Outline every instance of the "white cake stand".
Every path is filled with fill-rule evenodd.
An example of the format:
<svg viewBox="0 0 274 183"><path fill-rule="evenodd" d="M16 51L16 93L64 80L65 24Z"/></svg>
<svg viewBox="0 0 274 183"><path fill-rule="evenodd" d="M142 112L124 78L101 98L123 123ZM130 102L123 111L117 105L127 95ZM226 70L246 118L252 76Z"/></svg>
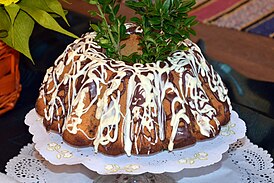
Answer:
<svg viewBox="0 0 274 183"><path fill-rule="evenodd" d="M192 146L187 148L184 148L170 152L164 151L160 153L149 156L133 156L129 157L125 155L114 157L104 155L99 153L95 153L93 147L81 148L76 148L69 145L64 142L59 134L46 131L42 123L41 117L32 109L26 116L25 122L29 127L29 131L33 136L33 141L38 152L47 160L52 164L57 165L72 165L81 164L103 176L99 177L96 181L101 182L108 180L117 180L127 182L146 182L150 180L158 182L161 180L164 182L172 182L174 181L162 173L169 172L173 173L178 172L184 169L190 169L208 166L218 162L222 159L222 154L226 152L231 144L244 137L245 137L246 127L244 121L240 119L235 111L232 111L231 120L227 125L222 127L220 134L216 137L212 139L199 142Z"/></svg>

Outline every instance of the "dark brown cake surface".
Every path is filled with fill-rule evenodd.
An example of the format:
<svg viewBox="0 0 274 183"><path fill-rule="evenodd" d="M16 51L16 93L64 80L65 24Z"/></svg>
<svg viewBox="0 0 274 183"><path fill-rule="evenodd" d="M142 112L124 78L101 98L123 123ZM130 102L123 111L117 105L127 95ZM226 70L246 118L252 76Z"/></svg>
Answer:
<svg viewBox="0 0 274 183"><path fill-rule="evenodd" d="M193 144L197 141L213 137L219 134L221 126L226 124L230 118L231 107L226 88L220 77L206 61L197 45L189 40L182 41L189 49L185 51L178 51L172 54L164 61L158 61L154 63L128 65L124 62L107 58L94 40L96 33L92 32L85 35L69 45L62 55L57 59L53 67L49 68L40 89L40 94L36 104L36 110L43 118L46 129L60 133L65 141L76 146L94 146L96 152L100 152L111 155L128 154L150 154L164 150L172 150Z"/></svg>

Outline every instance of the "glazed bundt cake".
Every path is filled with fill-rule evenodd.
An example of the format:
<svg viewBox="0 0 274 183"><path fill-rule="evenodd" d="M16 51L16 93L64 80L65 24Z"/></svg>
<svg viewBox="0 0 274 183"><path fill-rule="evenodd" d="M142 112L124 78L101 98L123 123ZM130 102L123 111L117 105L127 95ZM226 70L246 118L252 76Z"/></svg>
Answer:
<svg viewBox="0 0 274 183"><path fill-rule="evenodd" d="M40 89L40 94L36 104L36 112L43 117L43 123L47 130L51 130L61 134L64 141L74 146L94 146L95 151L110 155L130 154L150 154L166 150L170 151L193 144L197 141L214 137L220 132L221 126L227 124L230 119L231 104L227 94L227 90L219 75L215 72L212 66L206 61L197 45L187 39L181 43L189 48L184 51L177 51L168 56L166 60L153 63L141 64L129 64L106 57L102 50L94 40L97 33L92 32L84 35L68 46L64 52L47 71Z"/></svg>

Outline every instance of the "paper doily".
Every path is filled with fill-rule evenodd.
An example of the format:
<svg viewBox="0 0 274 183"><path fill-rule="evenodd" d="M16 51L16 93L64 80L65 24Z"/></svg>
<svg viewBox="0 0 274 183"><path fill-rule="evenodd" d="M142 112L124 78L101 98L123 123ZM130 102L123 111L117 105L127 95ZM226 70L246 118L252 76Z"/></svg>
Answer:
<svg viewBox="0 0 274 183"><path fill-rule="evenodd" d="M268 153L261 148L253 144L245 137L230 146L229 150L223 156L222 161L210 166L194 169L189 169L183 170L177 173L166 173L165 175L169 176L180 183L194 183L209 182L213 181L216 182L229 183L233 182L238 183L270 183L274 182L274 173L272 159ZM56 182L69 183L72 179L74 183L80 183L91 182L99 176L95 172L91 171L82 165L52 165L41 156L39 154L34 148L33 143L23 148L18 156L13 158L7 163L6 168L7 175L8 175L19 181L28 183L33 182L46 183L44 182L58 183Z"/></svg>
<svg viewBox="0 0 274 183"><path fill-rule="evenodd" d="M57 165L71 165L82 164L91 170L98 172L100 174L139 174L147 172L153 173L176 172L186 168L197 168L207 166L215 163L221 160L222 154L228 150L229 145L244 137L246 130L245 123L239 118L237 113L234 110L231 115L231 121L227 125L223 127L219 135L213 139L202 141L190 147L170 152L165 151L151 156L133 156L129 157L125 155L114 157L107 156L100 153L96 154L94 151L93 147L83 148L75 148L63 142L61 136L58 134L46 132L41 119L33 108L26 116L25 122L29 127L30 134L33 134L33 142L36 144L35 147L43 157L51 163Z"/></svg>

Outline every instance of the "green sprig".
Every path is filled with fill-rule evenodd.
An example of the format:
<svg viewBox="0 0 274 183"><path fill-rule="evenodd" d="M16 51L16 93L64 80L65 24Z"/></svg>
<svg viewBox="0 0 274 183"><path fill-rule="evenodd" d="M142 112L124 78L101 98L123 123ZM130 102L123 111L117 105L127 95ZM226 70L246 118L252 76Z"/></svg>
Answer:
<svg viewBox="0 0 274 183"><path fill-rule="evenodd" d="M103 21L97 25L93 24L91 26L97 33L96 39L102 47L106 49L106 53L109 57L135 63L137 62L142 63L154 62L160 60L165 60L169 54L177 50L187 49L183 44L180 44L182 40L189 38L191 34L195 35L195 31L191 28L197 23L194 16L190 16L186 13L190 11L195 3L195 0L156 0L154 1L150 0L134 1L130 0L126 1L126 6L134 10L138 17L131 18L131 21L142 28L143 32L138 34L140 38L139 46L142 48L142 54L134 53L128 56L121 55L121 50L125 45L120 46L120 41L127 38L126 30L124 25L126 18L122 15L117 16L119 8L119 4L117 4L115 0L89 0L88 2L97 6L99 12L92 11L90 15L99 16ZM107 20L108 17L109 23Z"/></svg>
<svg viewBox="0 0 274 183"><path fill-rule="evenodd" d="M96 5L98 12L94 11L90 11L91 16L98 16L103 20L98 25L94 24L91 24L91 28L97 32L97 35L95 39L103 49L104 47L106 51L106 53L110 58L122 60L122 58L121 49L126 45L120 45L121 40L122 41L129 37L126 33L126 28L124 24L125 24L126 18L125 16L117 15L120 7L120 4L116 3L116 0L89 0L91 1L87 1L91 4Z"/></svg>
<svg viewBox="0 0 274 183"><path fill-rule="evenodd" d="M137 17L131 18L131 21L142 27L143 33L139 34L140 38L140 44L139 44L142 48L143 53L140 57L140 62L143 63L150 62L154 62L158 60L164 60L171 53L177 50L182 49L187 49L180 42L185 39L190 37L190 33L191 34L195 35L195 31L191 27L198 23L197 22L194 16L189 17L187 14L195 3L195 0L156 0L153 2L150 0L146 0L142 1L126 1L126 5L132 9L135 10L136 14L140 14L140 18Z"/></svg>

